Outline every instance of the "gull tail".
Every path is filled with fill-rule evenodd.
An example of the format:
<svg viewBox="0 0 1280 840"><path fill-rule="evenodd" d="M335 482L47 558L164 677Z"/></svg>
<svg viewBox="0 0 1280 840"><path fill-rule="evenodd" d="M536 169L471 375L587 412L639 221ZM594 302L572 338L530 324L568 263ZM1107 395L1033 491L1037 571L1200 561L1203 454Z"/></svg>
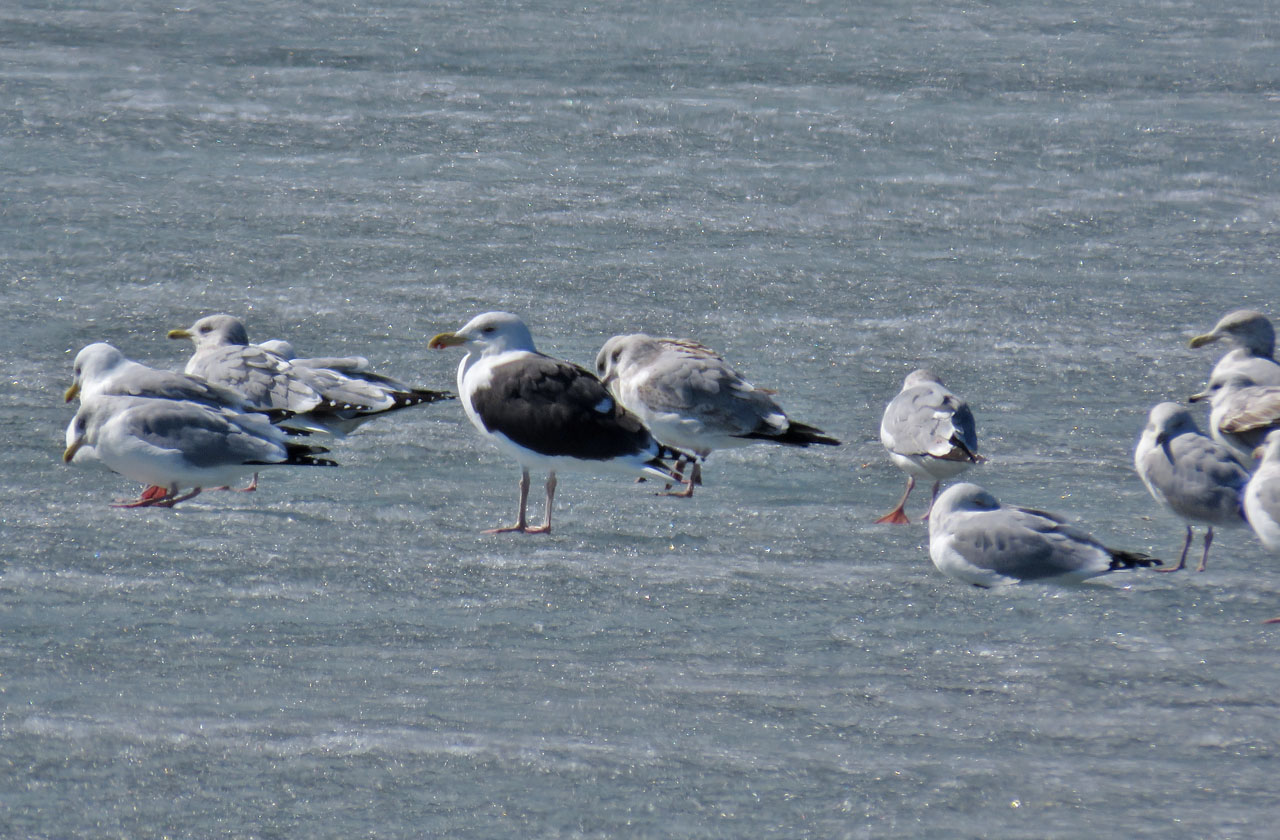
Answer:
<svg viewBox="0 0 1280 840"><path fill-rule="evenodd" d="M834 446L841 445L842 441L828 436L819 428L790 420L787 429L779 433L773 431L763 432L755 432L737 436L746 439L754 439L770 441L777 443L805 447L813 444Z"/></svg>
<svg viewBox="0 0 1280 840"><path fill-rule="evenodd" d="M1108 549L1111 559L1110 570L1113 571L1121 569L1144 568L1163 565L1161 560L1142 553Z"/></svg>
<svg viewBox="0 0 1280 840"><path fill-rule="evenodd" d="M286 459L279 462L250 461L245 463L256 465L269 465L273 464L334 467L339 466L338 462L317 456L330 451L326 448L312 445L295 443L286 441L283 445L286 449Z"/></svg>

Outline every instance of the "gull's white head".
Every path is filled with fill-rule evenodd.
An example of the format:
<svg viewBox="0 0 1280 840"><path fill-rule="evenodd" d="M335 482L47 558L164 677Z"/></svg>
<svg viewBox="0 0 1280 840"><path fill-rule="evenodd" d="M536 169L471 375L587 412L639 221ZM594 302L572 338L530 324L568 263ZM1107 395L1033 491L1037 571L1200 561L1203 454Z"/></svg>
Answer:
<svg viewBox="0 0 1280 840"><path fill-rule="evenodd" d="M1199 429L1189 411L1184 407L1172 402L1162 402L1153 407L1149 413L1148 422L1143 436L1151 436L1156 444L1162 444L1181 434L1188 433L1199 433Z"/></svg>
<svg viewBox="0 0 1280 840"><path fill-rule="evenodd" d="M106 343L99 342L88 345L81 349L75 358L73 372L73 383L65 393L65 400L69 402L82 394L88 396L95 392L102 381L117 367L127 361L123 354L115 347Z"/></svg>
<svg viewBox="0 0 1280 840"><path fill-rule="evenodd" d="M215 314L198 319L190 328L170 330L167 335L172 339L186 338L192 340L198 350L209 347L232 346L247 346L249 342L246 328L241 320L228 314Z"/></svg>
<svg viewBox="0 0 1280 840"><path fill-rule="evenodd" d="M597 355L595 363L595 372L600 379L607 384L617 378L625 368L640 361L641 357L654 350L658 344L657 340L645 334L616 335L607 340Z"/></svg>
<svg viewBox="0 0 1280 840"><path fill-rule="evenodd" d="M1223 371L1213 373L1205 390L1190 396L1188 400L1193 403L1208 399L1215 404L1220 400L1244 388L1255 387L1257 382L1244 373L1229 368Z"/></svg>
<svg viewBox="0 0 1280 840"><path fill-rule="evenodd" d="M1221 339L1233 346L1243 348L1253 355L1271 358L1275 349L1275 333L1274 328L1268 318L1260 312L1246 309L1231 312L1224 316L1209 333L1194 337L1189 344L1193 348L1198 348Z"/></svg>
<svg viewBox="0 0 1280 840"><path fill-rule="evenodd" d="M470 352L475 352L481 355L492 355L509 351L520 351L537 352L530 332L522 320L514 314L503 312L488 312L477 316L457 331L438 334L431 339L428 346L432 349L442 349L454 346L462 346Z"/></svg>
<svg viewBox="0 0 1280 840"><path fill-rule="evenodd" d="M1001 505L994 495L974 483L963 482L952 486L939 495L930 509L929 516L931 533L942 526L952 514L988 512L1000 509Z"/></svg>

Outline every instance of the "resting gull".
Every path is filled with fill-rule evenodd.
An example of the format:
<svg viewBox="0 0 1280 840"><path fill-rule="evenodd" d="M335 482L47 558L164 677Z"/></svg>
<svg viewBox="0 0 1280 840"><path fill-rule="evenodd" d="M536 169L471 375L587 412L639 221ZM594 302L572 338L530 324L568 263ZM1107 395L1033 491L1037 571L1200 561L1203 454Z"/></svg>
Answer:
<svg viewBox="0 0 1280 840"><path fill-rule="evenodd" d="M1231 348L1215 365L1211 377L1236 373L1246 376L1258 385L1280 385L1280 365L1274 360L1275 332L1272 324L1261 312L1245 309L1231 312L1221 318L1210 332L1191 338L1190 345L1194 349L1221 340Z"/></svg>
<svg viewBox="0 0 1280 840"><path fill-rule="evenodd" d="M115 472L148 485L165 489L163 493L146 492L137 500L119 505L126 507L159 506L169 507L198 495L204 487L226 485L267 465L335 466L334 462L318 457L326 449L288 442L285 433L260 415L213 408L192 402L125 396L98 395L83 400L69 430L63 461L71 463L82 446L92 446L98 460Z"/></svg>
<svg viewBox="0 0 1280 840"><path fill-rule="evenodd" d="M978 586L987 587L1031 581L1077 582L1116 570L1160 565L1160 561L1147 555L1108 548L1081 529L1052 514L1036 510L1003 505L992 494L972 483L960 483L943 492L935 501L929 523L929 554L935 566L947 575Z"/></svg>
<svg viewBox="0 0 1280 840"><path fill-rule="evenodd" d="M974 417L967 403L946 388L938 377L928 370L918 369L907 375L899 393L885 408L880 429L881 441L893 462L908 474L906 489L895 508L875 521L881 523L905 524L909 522L904 507L918 477L933 481L930 503L924 515L927 520L943 480L954 476L985 459L977 453L977 440Z"/></svg>
<svg viewBox="0 0 1280 840"><path fill-rule="evenodd" d="M840 441L824 435L821 429L791 420L767 390L755 387L730 367L717 352L690 340L634 334L615 336L606 341L596 357L596 373L618 402L640 418L659 442L705 459L712 450L766 442L806 447L812 444L839 445ZM689 496L700 479L700 466L695 460L680 496ZM677 463L676 472L681 474L685 463Z"/></svg>
<svg viewBox="0 0 1280 840"><path fill-rule="evenodd" d="M618 403L593 374L577 365L539 353L525 324L513 313L489 312L475 317L459 330L435 335L428 345L435 350L461 345L467 352L457 370L458 393L471 424L521 465L519 508L514 526L492 529L489 533L512 531L531 533L549 532L558 469L635 474L675 481L674 472L661 460L678 458L680 454L658 443L639 419ZM531 469L546 469L547 473L545 522L535 527L528 524L526 511Z"/></svg>
<svg viewBox="0 0 1280 840"><path fill-rule="evenodd" d="M1187 409L1172 402L1163 402L1153 407L1134 453L1135 468L1153 497L1187 523L1185 542L1177 565L1164 571L1177 571L1185 568L1187 555L1193 536L1192 523L1207 525L1202 558L1197 570L1204 571L1216 526L1239 526L1245 524L1241 497L1250 474L1236 459L1232 450L1210 439L1199 430Z"/></svg>
<svg viewBox="0 0 1280 840"><path fill-rule="evenodd" d="M255 408L287 410L296 414L287 423L340 436L373 418L402 408L453 398L446 392L407 387L395 380L365 371L357 376L319 365L292 361L269 348L249 343L244 323L231 315L219 314L203 317L189 328L169 331L169 338L189 338L195 345L195 352L186 366L186 373L202 376L209 381L239 391ZM366 362L362 359L345 359L346 362Z"/></svg>

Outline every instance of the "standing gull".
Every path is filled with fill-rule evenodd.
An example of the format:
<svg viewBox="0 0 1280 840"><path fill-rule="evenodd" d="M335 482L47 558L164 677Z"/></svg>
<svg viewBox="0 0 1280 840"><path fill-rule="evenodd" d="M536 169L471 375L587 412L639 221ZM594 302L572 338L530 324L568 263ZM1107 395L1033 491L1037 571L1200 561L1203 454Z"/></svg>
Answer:
<svg viewBox="0 0 1280 840"><path fill-rule="evenodd" d="M69 430L63 461L71 463L82 446L92 446L98 459L115 472L148 485L164 488L164 494L144 493L138 500L118 505L124 507L171 506L198 495L204 487L229 484L267 465L335 466L334 462L317 457L325 449L288 442L284 433L260 415L217 409L191 402L139 397L99 395L83 400Z"/></svg>
<svg viewBox="0 0 1280 840"><path fill-rule="evenodd" d="M186 372L238 391L256 408L286 410L295 414L288 423L341 436L374 417L407 407L452 398L447 392L415 388L375 374L353 376L320 365L296 363L271 349L249 343L244 323L232 316L221 314L203 317L187 329L172 330L167 334L171 339L188 338L195 344L195 352L186 366Z"/></svg>
<svg viewBox="0 0 1280 840"><path fill-rule="evenodd" d="M457 370L458 391L467 416L478 430L521 464L518 517L514 526L492 529L489 533L508 532L549 533L557 469L572 469L591 472L621 472L674 481L675 475L661 459L674 459L681 454L659 444L637 417L618 404L594 375L579 366L537 352L527 326L514 314L491 312L476 316L458 331L438 334L428 344L433 350L461 345L467 352ZM527 521L527 501L531 469L547 469L546 510L543 524L532 528Z"/></svg>
<svg viewBox="0 0 1280 840"><path fill-rule="evenodd" d="M1187 523L1185 541L1177 566L1163 571L1178 571L1185 567L1187 554L1193 538L1192 523L1207 525L1202 558L1197 570L1204 572L1215 526L1239 526L1245 524L1241 497L1250 475L1230 450L1201 433L1187 409L1169 401L1154 406L1134 452L1135 468L1153 497Z"/></svg>
<svg viewBox="0 0 1280 840"><path fill-rule="evenodd" d="M737 447L761 441L804 447L814 444L839 445L840 441L824 435L818 428L790 420L768 391L754 387L708 347L687 340L635 334L615 336L606 341L596 357L596 373L618 402L640 418L659 442L705 459L713 449ZM694 461L681 496L689 496L700 479L700 465ZM681 474L684 463L679 463L675 471Z"/></svg>
<svg viewBox="0 0 1280 840"><path fill-rule="evenodd" d="M943 480L952 477L985 459L977 453L977 440L974 417L968 405L943 385L940 379L928 370L918 369L907 376L899 393L885 408L880 429L881 440L892 461L908 474L906 489L895 508L875 522L880 523L905 524L909 522L904 510L907 499L915 485L917 477L934 481L929 505L924 515L927 520Z"/></svg>
<svg viewBox="0 0 1280 840"><path fill-rule="evenodd" d="M1199 348L1221 340L1231 348L1216 364L1211 375L1224 377L1232 372L1246 376L1258 385L1280 385L1280 365L1274 360L1275 332L1272 324L1261 312L1246 309L1234 311L1222 317L1209 333L1196 336L1190 340L1190 347Z"/></svg>
<svg viewBox="0 0 1280 840"><path fill-rule="evenodd" d="M935 500L929 525L929 554L935 566L947 575L978 586L987 587L1030 581L1076 582L1115 570L1160 565L1160 561L1147 555L1108 548L1081 529L1052 514L1036 510L1002 505L991 493L972 483L960 483L948 489Z"/></svg>

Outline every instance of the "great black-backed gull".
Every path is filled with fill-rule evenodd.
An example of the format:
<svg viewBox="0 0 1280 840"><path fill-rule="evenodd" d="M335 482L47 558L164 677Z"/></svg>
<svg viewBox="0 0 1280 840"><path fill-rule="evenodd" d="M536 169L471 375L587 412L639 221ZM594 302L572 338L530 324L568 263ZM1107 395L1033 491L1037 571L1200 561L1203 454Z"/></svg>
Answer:
<svg viewBox="0 0 1280 840"><path fill-rule="evenodd" d="M1002 505L991 493L972 483L960 483L948 489L935 502L929 524L929 554L935 566L945 574L965 582L984 587L1034 581L1072 583L1121 569L1160 565L1161 561L1144 554L1108 548L1083 530L1048 512Z"/></svg>
<svg viewBox="0 0 1280 840"><path fill-rule="evenodd" d="M458 392L468 418L479 431L521 464L520 496L517 520L513 526L493 529L490 533L510 531L538 533L549 532L557 470L567 469L601 473L626 473L672 481L676 477L664 460L678 458L680 454L658 443L638 418L620 405L589 370L538 352L527 326L514 314L493 311L475 317L458 331L437 334L428 345L435 350L461 345L467 351L458 368ZM547 470L545 519L540 526L529 526L526 513L530 474L533 469Z"/></svg>
<svg viewBox="0 0 1280 840"><path fill-rule="evenodd" d="M694 341L633 334L615 336L606 341L596 357L596 371L602 382L624 407L638 415L659 442L705 459L712 450L742 446L762 441L804 447L812 444L837 445L841 442L824 434L821 429L791 420L772 397L772 392L757 388L737 373L714 351ZM691 495L702 474L697 460L692 465L681 496ZM686 465L677 463L677 473Z"/></svg>
<svg viewBox="0 0 1280 840"><path fill-rule="evenodd" d="M233 316L221 314L203 317L189 328L169 331L168 337L192 339L196 349L184 371L240 392L256 408L285 410L294 413L288 424L342 436L367 421L398 409L453 398L448 392L408 387L394 380L374 374L355 376L319 365L295 363L268 348L250 344L244 324Z"/></svg>
<svg viewBox="0 0 1280 840"><path fill-rule="evenodd" d="M1186 522L1186 537L1178 565L1160 571L1177 571L1185 567L1187 554L1193 538L1192 523L1207 525L1202 558L1197 570L1204 571L1216 526L1242 526L1246 524L1242 507L1242 495L1250 476L1248 472L1237 460L1232 450L1212 440L1199 430L1187 409L1172 402L1163 402L1153 407L1134 453L1135 469L1151 494L1156 500Z"/></svg>
<svg viewBox="0 0 1280 840"><path fill-rule="evenodd" d="M200 494L202 488L229 484L267 465L337 466L334 462L318 457L326 449L287 442L285 433L259 414L240 413L185 401L99 394L83 400L69 429L63 461L72 462L80 448L91 445L98 460L117 473L152 486L164 488L164 494L145 493L139 499L119 505L127 507L158 506L169 507Z"/></svg>
<svg viewBox="0 0 1280 840"><path fill-rule="evenodd" d="M974 417L968 405L943 385L940 379L928 370L920 369L908 374L900 391L885 408L880 429L881 441L895 465L907 473L907 488L893 510L876 520L877 523L905 524L909 522L904 509L917 478L933 480L930 502L923 517L928 517L942 480L955 476L984 459L977 452L977 440Z"/></svg>

